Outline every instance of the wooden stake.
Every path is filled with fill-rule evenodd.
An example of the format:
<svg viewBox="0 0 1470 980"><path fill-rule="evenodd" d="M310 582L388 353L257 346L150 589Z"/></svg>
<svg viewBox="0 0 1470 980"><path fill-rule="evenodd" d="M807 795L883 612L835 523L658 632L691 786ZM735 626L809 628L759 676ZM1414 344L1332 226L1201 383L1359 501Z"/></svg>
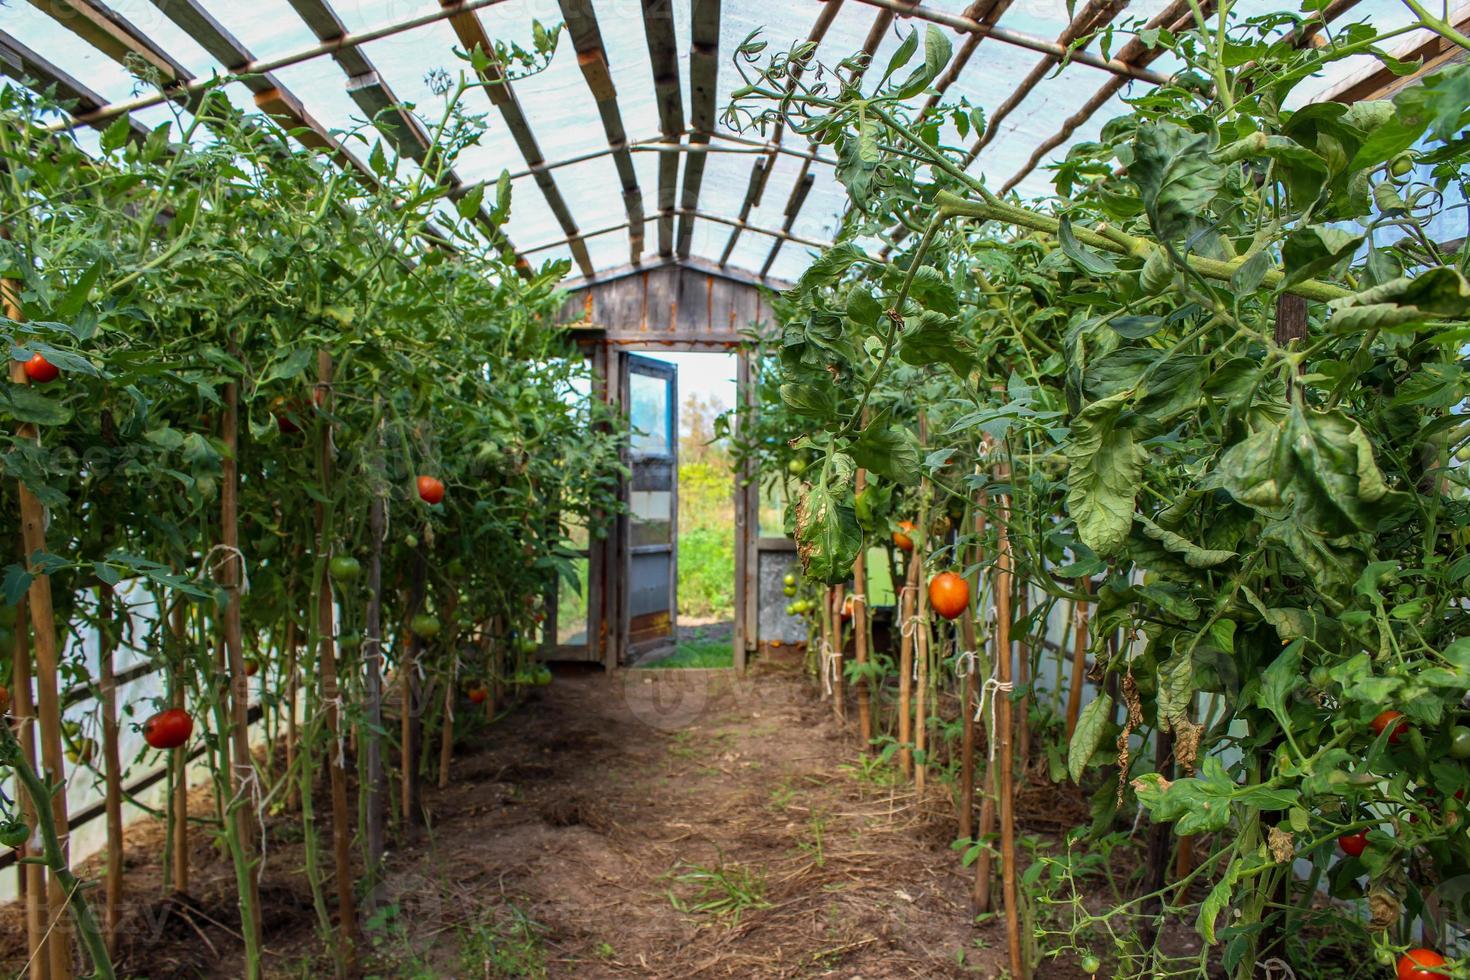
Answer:
<svg viewBox="0 0 1470 980"><path fill-rule="evenodd" d="M350 813L348 808L346 752L343 746L341 693L336 662L333 587L327 564L323 563L318 593L319 665L328 740L328 766L333 809L332 833L339 922L340 961L347 976L355 974L357 925L350 852L351 842ZM318 403L330 413L333 365L331 355L323 350L318 352ZM330 424L321 424L319 435L319 478L324 489L331 485L332 432ZM320 538L318 543L319 555L330 555L333 543L328 539L324 504L317 502L316 513Z"/></svg>
<svg viewBox="0 0 1470 980"><path fill-rule="evenodd" d="M28 590L30 616L34 637L36 668L36 705L40 731L40 752L44 770L40 775L48 787L63 783L64 765L60 724L61 708L58 686L59 651L49 574L35 573ZM50 980L71 980L70 927L65 915L67 895L57 873L48 875L48 929L52 929L45 955L50 965ZM31 569L31 556L46 550L44 507L24 483L17 481L24 567ZM64 858L69 860L69 829L66 792L53 793L51 807ZM17 280L0 279L0 304L9 318L18 322L23 319L19 298L21 286ZM37 426L26 422L17 429L18 439L40 442ZM24 385L30 383L20 362L10 362L11 382Z"/></svg>
<svg viewBox="0 0 1470 980"><path fill-rule="evenodd" d="M928 741L928 707L926 698L929 681L929 648L930 638L927 581L923 570L926 560L930 529L929 499L931 490L929 480L925 476L920 483L920 497L916 532L913 536L914 544L913 560L918 567L916 602L917 618L914 633L914 655L917 666L917 693L915 697L915 720L914 743L916 760L915 777L915 792L922 798L925 792L928 764L925 760ZM918 420L918 438L921 446L927 442L927 422L925 414L921 409Z"/></svg>
<svg viewBox="0 0 1470 980"><path fill-rule="evenodd" d="M296 618L295 589L288 586L287 600L289 607L284 641L286 657L285 667L286 679L286 741L285 752L287 773L293 772L298 746L299 735L296 708L300 697L298 651L298 628ZM284 805L289 810L295 810L299 805L298 783L295 778L290 778L286 789Z"/></svg>
<svg viewBox="0 0 1470 980"><path fill-rule="evenodd" d="M381 742L383 677L382 670L382 555L386 521L386 504L383 492L375 489L369 509L370 558L368 568L368 602L365 614L363 653L365 704L364 758L367 782L366 842L367 906L371 911L379 905L379 881L385 846L384 822L387 805L387 788L383 764ZM379 428L379 450L383 433Z"/></svg>
<svg viewBox="0 0 1470 980"><path fill-rule="evenodd" d="M174 752L170 757L173 785L173 845L174 851L172 874L174 892L180 894L187 893L189 885L188 785L186 752ZM186 638L186 603L178 599L172 609L172 630L175 647L175 663L183 663ZM184 709L186 694L181 672L170 664L172 707Z"/></svg>
<svg viewBox="0 0 1470 980"><path fill-rule="evenodd" d="M1031 651L1029 627L1019 635L1017 645L1017 682L1024 692L1017 705L1016 736L1018 745L1019 769L1024 784L1029 769L1030 751L1029 711L1030 704L1029 685L1031 677ZM1016 618L1019 622L1026 622L1029 614L1029 589L1024 581L1018 584Z"/></svg>
<svg viewBox="0 0 1470 980"><path fill-rule="evenodd" d="M245 672L241 616L241 590L243 558L239 548L238 491L238 384L230 383L224 386L224 411L222 417L222 437L225 447L222 464L220 542L224 551L219 578L229 597L223 615L224 642L230 688L231 745L227 784L232 795L247 781L256 779L248 729L248 679ZM260 917L259 862L252 857L237 872L241 894L241 929L247 948L247 972L258 971L262 938ZM257 830L255 810L249 800L240 809L234 823L237 848L242 855L253 855ZM247 978L258 980L258 973Z"/></svg>
<svg viewBox="0 0 1470 980"><path fill-rule="evenodd" d="M1069 740L1075 730L1079 717L1086 670L1086 660L1089 644L1089 605L1085 602L1077 602L1075 606L1075 635L1066 720L1067 724L1067 733ZM1080 578L1077 582L1078 590L1084 594L1090 594L1091 583L1089 578Z"/></svg>
<svg viewBox="0 0 1470 980"><path fill-rule="evenodd" d="M854 565L854 589L852 609L855 660L860 669L866 666L869 657L868 642L867 588L868 582L866 563L867 540L865 536ZM860 738L865 752L875 752L873 741L872 713L868 678L861 674L855 684ZM862 492L866 485L866 472L858 468L855 477L855 492Z"/></svg>
<svg viewBox="0 0 1470 980"><path fill-rule="evenodd" d="M104 933L109 955L115 955L122 891L123 838L121 776L116 685L113 656L113 595L111 586L104 583L98 588L100 692L101 696L107 844L107 863L105 893Z"/></svg>
<svg viewBox="0 0 1470 980"><path fill-rule="evenodd" d="M830 662L822 665L822 669L829 672L832 694L834 714L839 723L845 725L847 715L843 672L844 634L842 615L842 609L845 598L845 588L839 585L831 589L831 609Z"/></svg>
<svg viewBox="0 0 1470 980"><path fill-rule="evenodd" d="M29 619L27 599L22 596L17 609L12 687L13 712L24 759L32 769L36 769L35 723L30 662ZM42 949L48 915L44 865L36 863L19 863L27 929L27 952L31 963L30 980L45 980L50 977L49 958ZM19 800L22 814L34 838L37 821L36 810L28 794L20 793ZM40 851L28 843L17 850L21 857L41 857Z"/></svg>
<svg viewBox="0 0 1470 980"><path fill-rule="evenodd" d="M399 666L401 693L401 799L403 825L410 831L420 825L418 748L421 725L418 710L417 664L423 641L418 635L406 630L409 634L403 646L405 653ZM410 617L420 611L424 602L427 574L427 565L422 541L415 555L409 604Z"/></svg>
<svg viewBox="0 0 1470 980"><path fill-rule="evenodd" d="M905 776L913 776L913 724L911 711L913 658L915 642L914 637L917 624L915 617L915 597L919 587L919 562L916 555L910 553L905 584L900 597L900 614L899 709L899 752L900 768Z"/></svg>
<svg viewBox="0 0 1470 980"><path fill-rule="evenodd" d="M976 738L974 713L979 692L979 670L975 616L975 606L980 596L979 567L970 580L971 595L975 598L964 611L960 625L961 639L964 651L970 654L961 703L962 743L961 773L959 803L959 838L964 839L972 838L974 827L975 767L975 744ZM980 507L976 508L974 525L977 537L983 538L986 524L984 511L985 499L982 494ZM983 551L978 543L973 550L970 563L978 566Z"/></svg>
<svg viewBox="0 0 1470 980"><path fill-rule="evenodd" d="M450 662L446 685L441 723L438 786L443 789L449 785L449 771L453 753L454 711L458 661L458 648L455 612L457 597L452 591L445 600L446 639L445 643L450 653Z"/></svg>
<svg viewBox="0 0 1470 980"><path fill-rule="evenodd" d="M997 579L995 588L997 604L996 640L996 676L1000 688L994 696L999 777L999 807L1003 894L1011 975L1019 980L1028 976L1021 948L1021 928L1017 886L1017 859L1013 805L1014 783L1012 733L1012 702L1006 690L1012 680L1011 625L1010 595L1012 586L1013 562L1008 533L1010 514L1008 497L998 499Z"/></svg>

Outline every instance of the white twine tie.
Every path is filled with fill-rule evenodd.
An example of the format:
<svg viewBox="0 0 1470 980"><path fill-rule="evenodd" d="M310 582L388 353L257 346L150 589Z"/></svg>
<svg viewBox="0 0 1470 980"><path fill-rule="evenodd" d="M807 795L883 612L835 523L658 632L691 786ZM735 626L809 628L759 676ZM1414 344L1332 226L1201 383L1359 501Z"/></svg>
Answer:
<svg viewBox="0 0 1470 980"><path fill-rule="evenodd" d="M821 653L822 661L822 672L824 687L824 693L829 696L833 693L835 680L837 657L829 642L825 638L822 643Z"/></svg>
<svg viewBox="0 0 1470 980"><path fill-rule="evenodd" d="M995 700L1002 694L1008 694L1014 690L1013 682L1002 682L993 674L982 685L980 697L974 717L975 722L980 722L983 717L987 698L991 701L991 714L989 738L989 758L993 763L996 743L996 723Z"/></svg>
<svg viewBox="0 0 1470 980"><path fill-rule="evenodd" d="M232 559L238 560L241 574L240 591L244 594L250 593L250 585L247 565L245 557L239 548L223 544L215 544L203 557L196 579L202 580L206 573L213 575ZM215 553L220 551L226 552L225 556L212 565L210 563Z"/></svg>
<svg viewBox="0 0 1470 980"><path fill-rule="evenodd" d="M252 760L242 764L235 764L234 768L241 781L231 802L231 808L243 798L248 799L254 810L261 838L259 871L263 873L266 867L267 853L266 804L260 779Z"/></svg>
<svg viewBox="0 0 1470 980"><path fill-rule="evenodd" d="M973 650L967 650L959 653L956 658L954 666L957 679L970 674L974 674L977 669L977 653Z"/></svg>

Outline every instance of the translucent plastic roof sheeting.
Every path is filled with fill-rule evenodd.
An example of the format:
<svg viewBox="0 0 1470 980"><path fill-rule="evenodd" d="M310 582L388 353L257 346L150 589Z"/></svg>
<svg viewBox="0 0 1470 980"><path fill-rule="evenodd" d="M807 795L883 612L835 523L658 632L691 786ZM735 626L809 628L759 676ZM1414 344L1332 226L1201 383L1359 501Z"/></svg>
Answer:
<svg viewBox="0 0 1470 980"><path fill-rule="evenodd" d="M848 200L830 165L781 153L728 258L729 268L756 275L770 263L769 277L791 281L810 263L814 249L795 241L779 241L751 229L788 230L798 238L824 243L835 235ZM565 33L547 70L513 84L544 160L554 163L608 148L607 133L569 37ZM1050 73L1008 117L970 169L998 187L1023 168L1035 149L1111 77L1106 71L1075 63ZM641 0L592 0L625 131L630 144L660 140L660 127ZM469 66L453 53L459 41L447 20L365 44L360 49L395 96L415 109L430 129L442 114L443 102L430 77L446 71L455 78ZM550 170L597 271L629 265L630 229L592 234L629 221L614 160L605 154ZM5 7L2 28L110 100L126 100L141 88L123 67L99 53L31 4L15 2ZM716 118L742 80L730 58L737 46L757 28L774 52L806 39L823 7L820 3L723 0L721 12ZM287 0L200 0L205 9L259 59L309 48L317 40ZM944 101L965 100L991 114L1044 56L989 37L982 41ZM273 73L322 125L344 131L364 125L363 112L347 93L347 75L332 58L323 56ZM507 235L535 263L572 256L566 233L531 176L517 177ZM525 172L526 162L500 114L482 91L469 91L462 107L487 123L480 143L462 154L455 171L466 182L496 179L502 170ZM700 213L736 221L758 156L717 137L712 143L696 208ZM162 12L166 0L117 0L111 6L197 77L226 70ZM508 0L477 11L487 36L529 48L533 18L549 26L564 19L557 0ZM858 0L845 0L823 40L817 56L828 65L859 51L882 10ZM439 10L434 0L336 0L331 7L349 31L364 30ZM1069 15L1064 0L1017 0L1003 15L1002 26L1052 41L1066 28ZM632 159L646 215L641 261L658 262L658 152L633 150ZM674 0L673 17L685 126L693 126L690 98L691 0ZM1331 29L1362 20L1387 30L1410 19L1400 0L1364 0ZM692 256L718 263L735 228L701 217L693 221ZM1133 81L1045 158L1057 160L1077 141L1092 139L1143 83ZM927 26L918 19L897 17L877 48L870 82L879 75L903 34ZM1300 88L1300 101L1319 96L1368 62L1351 58ZM1140 24L1164 8L1164 0L1136 0L1114 23L1119 29ZM1024 197L1045 197L1053 190L1045 159L1016 188ZM1243 16L1282 8L1282 0L1242 0L1235 9ZM812 175L812 187L793 221L787 211L804 172ZM969 0L933 0L925 5L948 14L962 15ZM171 118L171 109L158 107L136 113L150 127ZM226 87L234 104L250 107L250 93L237 83ZM973 142L946 126L945 142L964 149ZM676 207L683 207L682 186L689 155L681 153ZM807 141L788 131L783 146L806 151ZM1161 57L1154 68L1175 71L1177 64ZM966 37L945 28L958 51ZM95 145L95 135L81 134L86 145Z"/></svg>

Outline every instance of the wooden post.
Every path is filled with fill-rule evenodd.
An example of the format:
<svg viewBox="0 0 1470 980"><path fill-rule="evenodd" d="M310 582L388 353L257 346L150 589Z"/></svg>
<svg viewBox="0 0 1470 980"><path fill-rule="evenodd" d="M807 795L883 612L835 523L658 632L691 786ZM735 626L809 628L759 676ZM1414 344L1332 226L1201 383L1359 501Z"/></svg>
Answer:
<svg viewBox="0 0 1470 980"><path fill-rule="evenodd" d="M257 779L249 741L248 718L248 678L245 673L241 616L241 590L243 557L239 549L238 493L238 385L232 382L224 386L224 410L222 416L222 437L225 447L222 464L220 543L224 552L219 579L228 596L223 618L224 643L230 687L231 745L227 785L232 796L248 781ZM259 861L247 856L244 866L237 868L241 898L241 931L246 940L248 970L258 970L262 940L260 916ZM246 801L233 822L239 854L252 856L257 830L253 801ZM258 980L258 974L247 979Z"/></svg>
<svg viewBox="0 0 1470 980"><path fill-rule="evenodd" d="M121 773L116 685L113 656L113 595L111 586L104 583L99 586L98 599L100 691L102 698L102 722L105 794L107 868L106 872L104 933L109 955L115 955L122 890L123 839Z"/></svg>
<svg viewBox="0 0 1470 980"><path fill-rule="evenodd" d="M59 651L49 574L36 574L29 585L28 596L35 651L36 706L40 732L40 753L43 766L42 779L49 787L63 782L64 764L61 735L61 707L58 687ZM52 932L46 943L51 980L69 980L73 973L69 944L70 928L66 916L66 891L55 871L48 875L48 927ZM17 480L24 567L31 569L32 555L46 550L44 507L24 483ZM51 808L64 859L69 859L69 826L65 791L52 795ZM0 279L0 305L10 319L21 322L20 285L17 280ZM32 423L22 423L17 430L18 439L40 442L38 428ZM10 362L11 382L24 385L29 383L21 362Z"/></svg>
<svg viewBox="0 0 1470 980"><path fill-rule="evenodd" d="M974 711L979 693L979 669L975 609L980 597L980 578L978 569L970 581L972 601L963 614L960 625L963 653L969 654L961 704L962 722L962 748L959 808L959 838L964 839L972 838L974 829L975 762L975 743L976 739ZM974 525L977 536L983 538L986 522L984 508L986 499L982 494L980 507L976 508ZM970 563L978 565L982 552L981 546L977 543Z"/></svg>
<svg viewBox="0 0 1470 980"><path fill-rule="evenodd" d="M296 708L300 697L298 651L298 627L296 619L296 596L293 578L287 589L288 607L284 641L286 658L285 662L286 688L286 726L285 763L288 774L293 771L298 750L299 735ZM299 804L297 779L290 778L286 789L284 805L289 810L294 810Z"/></svg>
<svg viewBox="0 0 1470 980"><path fill-rule="evenodd" d="M866 564L867 540L865 534L854 565L854 590L852 604L852 614L855 660L861 670L868 662L868 608L867 595L868 581ZM868 677L860 675L855 684L860 738L865 752L874 752L873 739L872 714ZM855 477L855 491L861 493L866 485L866 472L862 469L857 469Z"/></svg>
<svg viewBox="0 0 1470 980"><path fill-rule="evenodd" d="M900 767L905 776L913 776L913 723L911 711L912 691L912 677L916 626L915 611L915 597L919 587L919 562L915 553L910 553L906 578L900 598L899 725L898 739Z"/></svg>
<svg viewBox="0 0 1470 980"><path fill-rule="evenodd" d="M187 754L183 752L173 752L170 757L173 785L173 841L174 855L172 865L173 891L179 894L187 893L189 885L188 803ZM175 658L169 667L172 690L171 707L184 709L186 693L181 671L173 665L183 663L186 638L186 603L179 599L174 604L171 615Z"/></svg>
<svg viewBox="0 0 1470 980"><path fill-rule="evenodd" d="M832 694L834 714L839 723L845 725L847 715L843 671L844 633L842 611L845 599L845 588L839 584L831 590L832 611L831 616L832 627L831 632L830 661L822 665L824 670L829 671Z"/></svg>
<svg viewBox="0 0 1470 980"><path fill-rule="evenodd" d="M1086 658L1089 645L1089 608L1087 602L1077 602L1075 606L1075 636L1066 719L1067 725L1067 733L1069 740L1075 730L1079 717L1086 670ZM1078 589L1084 594L1090 594L1091 588L1090 579L1084 577L1077 580Z"/></svg>
<svg viewBox="0 0 1470 980"><path fill-rule="evenodd" d="M369 509L370 554L368 568L368 603L365 612L363 658L365 705L364 759L367 782L366 845L367 904L370 911L378 907L381 864L385 849L384 821L387 805L387 788L383 764L381 742L383 680L382 665L382 557L386 520L386 503L383 493L375 491ZM379 428L379 451L383 447Z"/></svg>
<svg viewBox="0 0 1470 980"><path fill-rule="evenodd" d="M1153 896L1144 901L1140 909L1143 919L1139 927L1141 947L1146 953L1152 949L1158 934L1164 899L1158 894L1168 881L1168 858L1172 824L1161 821L1153 821L1149 824L1144 862L1144 894ZM1172 779L1174 732L1160 730L1155 733L1155 772Z"/></svg>
<svg viewBox="0 0 1470 980"><path fill-rule="evenodd" d="M1013 561L1008 535L1010 513L1008 497L998 498L997 578L995 588L997 607L996 636L996 676L999 688L994 695L999 782L998 805L1000 825L1003 895L1011 975L1019 980L1027 976L1021 945L1017 880L1018 874L1013 805L1014 784L1012 735L1013 721L1012 702L1007 691L1012 681L1011 620L1010 598L1013 574Z"/></svg>
<svg viewBox="0 0 1470 980"><path fill-rule="evenodd" d="M445 600L446 642L449 652L449 663L441 723L440 756L438 787L443 788L449 785L449 773L453 752L454 712L459 648L455 612L458 597L452 591Z"/></svg>
<svg viewBox="0 0 1470 980"><path fill-rule="evenodd" d="M1030 661L1032 649L1029 627L1021 633L1016 644L1017 656L1017 684L1025 691L1017 704L1016 737L1018 746L1019 768L1023 784L1029 769L1030 750L1029 711L1031 700L1028 686L1031 679L1031 665ZM1023 579L1018 582L1017 595L1016 620L1026 623L1029 613L1029 587Z"/></svg>
<svg viewBox="0 0 1470 980"><path fill-rule="evenodd" d="M24 595L18 604L15 628L15 643L12 682L12 704L24 760L34 771L36 767L35 725L36 718L32 695L32 686L28 604ZM31 963L30 980L45 980L50 977L49 960L42 948L48 916L45 869L40 863L19 863L27 931L27 952ZM18 797L22 815L34 837L38 813L28 794L20 793ZM27 843L18 850L21 857L39 857L41 852Z"/></svg>
<svg viewBox="0 0 1470 980"><path fill-rule="evenodd" d="M333 811L332 833L339 922L340 962L348 976L355 973L357 928L350 851L351 844L350 815L348 807L346 755L343 744L341 695L336 661L333 589L328 567L324 561L318 593L319 665L323 703L329 742L328 765ZM330 412L333 364L330 353L322 349L318 354L317 403ZM319 477L324 490L331 485L332 431L330 424L322 423L319 428ZM324 556L330 556L332 543L328 536L324 504L317 502L316 513L319 532L318 553Z"/></svg>
<svg viewBox="0 0 1470 980"><path fill-rule="evenodd" d="M928 741L928 707L926 695L929 682L929 648L930 634L928 614L928 584L924 571L930 532L929 500L931 489L927 476L920 481L920 494L917 527L913 539L914 545L913 560L918 567L916 601L916 626L914 632L914 655L917 666L914 742L916 760L915 773L915 791L922 798L925 791L928 765L925 759ZM918 438L921 446L927 442L927 422L925 414L921 409L918 420Z"/></svg>
<svg viewBox="0 0 1470 980"><path fill-rule="evenodd" d="M401 792L402 818L405 829L412 830L420 825L419 800L419 774L418 755L421 726L418 711L417 663L423 640L407 629L408 634L403 645L405 653L399 665L401 694ZM410 617L420 611L424 602L427 574L427 566L422 541L414 559L409 607Z"/></svg>

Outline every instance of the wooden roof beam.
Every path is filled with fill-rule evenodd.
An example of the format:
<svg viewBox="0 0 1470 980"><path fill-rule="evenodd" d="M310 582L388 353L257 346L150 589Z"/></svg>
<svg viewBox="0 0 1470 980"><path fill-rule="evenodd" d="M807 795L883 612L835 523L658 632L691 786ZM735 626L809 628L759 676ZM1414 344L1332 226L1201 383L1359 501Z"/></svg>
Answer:
<svg viewBox="0 0 1470 980"><path fill-rule="evenodd" d="M439 165L432 158L433 145L428 133L418 119L399 102L376 72L349 80L348 93L399 154L414 160L422 167ZM495 247L515 250L507 235L495 224L483 206L475 216L475 222ZM460 198L469 190L451 168L444 168L438 175L438 182L451 189L451 198ZM525 260L517 252L515 256L518 265Z"/></svg>
<svg viewBox="0 0 1470 980"><path fill-rule="evenodd" d="M786 207L781 236L777 237L759 273L762 278L766 278L780 250L787 240L805 244L807 240L799 238L790 232L814 182L814 176L807 172L799 178Z"/></svg>
<svg viewBox="0 0 1470 980"><path fill-rule="evenodd" d="M631 263L637 264L641 259L644 241L644 211L642 194L628 147L628 141L595 12L591 0L558 0L584 77L596 103L619 179L628 222Z"/></svg>
<svg viewBox="0 0 1470 980"><path fill-rule="evenodd" d="M662 136L665 141L681 141L684 134L685 125L671 0L642 0L642 12ZM658 255L667 258L674 253L674 218L679 166L677 154L660 155L658 166Z"/></svg>
<svg viewBox="0 0 1470 980"><path fill-rule="evenodd" d="M1360 74L1346 80L1322 97L1322 101L1331 101L1350 104L1357 101L1385 98L1450 62L1465 59L1465 50L1437 34L1431 34L1427 39L1392 54L1401 61L1422 61L1419 71L1406 76L1396 75L1385 66L1380 65L1364 74ZM1470 4L1466 4L1449 13L1447 20L1453 28L1463 34L1470 31Z"/></svg>
<svg viewBox="0 0 1470 980"><path fill-rule="evenodd" d="M920 111L920 118L926 116L937 106L943 94L957 80L976 50L987 35L982 33L971 33L965 40L945 71L933 86L935 90ZM975 0L964 12L962 16L993 29L1003 14L1011 6L1012 0Z"/></svg>
<svg viewBox="0 0 1470 980"><path fill-rule="evenodd" d="M92 47L131 72L135 72L142 68L154 75L152 79L162 90L152 104L179 99L191 111L197 109L202 95L188 87L198 82L190 71L168 54L140 29L98 0L31 0L32 4L53 18L62 26ZM100 116L79 120L93 126L105 119ZM101 113L108 107L102 106L93 112Z"/></svg>
<svg viewBox="0 0 1470 980"><path fill-rule="evenodd" d="M575 262L585 276L594 277L595 270L577 225L546 161L513 88L502 67L494 58L495 49L476 12L454 14L449 19L458 39L468 53L480 48L491 60L480 74L487 96L500 113L543 197L567 237ZM450 6L454 0L441 0L441 5Z"/></svg>
<svg viewBox="0 0 1470 980"><path fill-rule="evenodd" d="M1129 77L1123 74L1117 74L1099 88L1095 94L1064 122L1061 129L1036 147L1025 165L1002 186L999 194L1004 195L1016 187L1040 162L1044 156L1061 145L1100 108L1128 83ZM1173 0L1165 10L1156 15L1147 22L1146 28L1164 27L1172 30L1185 30L1194 24L1194 15L1187 0ZM1137 37L1133 37L1120 49L1115 60L1143 70L1166 51L1163 47L1150 48ZM1214 0L1202 0L1201 9L1206 16L1215 8Z"/></svg>
<svg viewBox="0 0 1470 980"><path fill-rule="evenodd" d="M704 144L709 142L715 125L720 13L720 0L692 0L690 68L691 143ZM680 215L676 250L679 258L687 258L691 249L693 226L693 213L697 208L707 156L703 153L686 154L680 210L692 213Z"/></svg>
<svg viewBox="0 0 1470 980"><path fill-rule="evenodd" d="M92 111L106 104L105 98L48 61L7 33L0 31L0 72L23 84L35 84L44 89L51 89L60 103L69 104L74 114ZM129 119L129 126L132 139L140 141L148 136L150 130L137 120ZM96 129L105 129L110 124L103 122L94 124Z"/></svg>
<svg viewBox="0 0 1470 980"><path fill-rule="evenodd" d="M778 155L783 149L780 145L784 135L784 117L778 117L768 144L769 150L764 159L755 162L739 214L739 222L732 230L719 261L721 268L728 263L753 207L758 206ZM820 44L831 24L841 9L843 0L826 0L807 39L807 43L816 46ZM802 71L801 65L794 65L791 70L786 86L786 91L791 93L799 82ZM817 145L809 143L809 152L815 156Z"/></svg>

